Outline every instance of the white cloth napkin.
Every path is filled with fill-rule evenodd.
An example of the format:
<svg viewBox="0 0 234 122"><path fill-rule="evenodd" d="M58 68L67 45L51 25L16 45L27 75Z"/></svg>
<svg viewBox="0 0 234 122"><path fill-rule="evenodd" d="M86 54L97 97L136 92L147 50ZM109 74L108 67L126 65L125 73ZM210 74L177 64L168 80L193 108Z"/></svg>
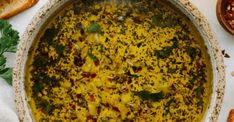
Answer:
<svg viewBox="0 0 234 122"><path fill-rule="evenodd" d="M11 87L4 79L0 78L0 122L19 122L19 121L16 110L15 105L13 91L12 85ZM11 67L15 66L15 55L11 53L7 53L3 54L7 57L7 60L6 67Z"/></svg>
<svg viewBox="0 0 234 122"><path fill-rule="evenodd" d="M19 122L16 112L15 106L13 98L13 90L11 86L6 83L3 79L0 79L0 122Z"/></svg>

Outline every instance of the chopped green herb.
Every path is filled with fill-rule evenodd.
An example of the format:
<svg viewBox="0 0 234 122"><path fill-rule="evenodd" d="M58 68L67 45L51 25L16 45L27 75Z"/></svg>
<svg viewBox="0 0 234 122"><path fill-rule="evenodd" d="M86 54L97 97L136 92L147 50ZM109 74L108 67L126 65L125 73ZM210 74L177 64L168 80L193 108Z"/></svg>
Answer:
<svg viewBox="0 0 234 122"><path fill-rule="evenodd" d="M163 18L162 14L156 14L158 15L154 15L152 18L152 23L157 26L162 27L163 25L162 24Z"/></svg>
<svg viewBox="0 0 234 122"><path fill-rule="evenodd" d="M164 95L162 91L161 91L157 93L152 93L148 91L142 90L143 91L135 92L134 91L134 95L135 95L141 98L143 101L146 100L158 101L162 99L163 99Z"/></svg>
<svg viewBox="0 0 234 122"><path fill-rule="evenodd" d="M156 50L154 51L154 55L161 59L163 59L168 58L171 54L172 52L172 48L168 47L163 48L165 49L160 50Z"/></svg>
<svg viewBox="0 0 234 122"><path fill-rule="evenodd" d="M198 107L203 107L204 102L203 101L202 99L198 99L200 100L196 103Z"/></svg>
<svg viewBox="0 0 234 122"><path fill-rule="evenodd" d="M161 50L155 50L154 52L154 56L157 56L157 58L162 59L168 58L172 53L172 50L178 47L178 40L175 38L174 37L171 41L173 42L173 45L171 46L165 47Z"/></svg>
<svg viewBox="0 0 234 122"><path fill-rule="evenodd" d="M92 50L90 49L89 48L88 55L94 62L98 61L98 59L93 53L92 55Z"/></svg>
<svg viewBox="0 0 234 122"><path fill-rule="evenodd" d="M33 93L36 94L42 91L43 87L42 84L37 82L37 83L34 84L32 90L33 88Z"/></svg>
<svg viewBox="0 0 234 122"><path fill-rule="evenodd" d="M166 104L164 108L165 112L166 115L170 113L170 106L172 106L176 104L175 102L177 102L173 99L170 99Z"/></svg>
<svg viewBox="0 0 234 122"><path fill-rule="evenodd" d="M178 22L177 18L173 17L167 17L164 21L164 27L175 27L178 23Z"/></svg>
<svg viewBox="0 0 234 122"><path fill-rule="evenodd" d="M141 77L139 75L135 74L131 74L130 76L134 78L136 78Z"/></svg>
<svg viewBox="0 0 234 122"><path fill-rule="evenodd" d="M179 69L175 68L168 68L168 73L177 73L175 72Z"/></svg>
<svg viewBox="0 0 234 122"><path fill-rule="evenodd" d="M44 34L41 39L42 40L48 42L49 45L52 45L53 43L53 38L57 35L58 31L57 29L53 28L49 28L45 30Z"/></svg>
<svg viewBox="0 0 234 122"><path fill-rule="evenodd" d="M194 73L192 76L192 79L188 81L190 82L188 83L194 84L195 82L198 78Z"/></svg>
<svg viewBox="0 0 234 122"><path fill-rule="evenodd" d="M173 48L173 49L178 47L178 39L177 38L173 38L171 41L173 42L173 44L171 48Z"/></svg>
<svg viewBox="0 0 234 122"><path fill-rule="evenodd" d="M40 67L46 66L48 62L47 59L47 57L45 56L39 56L35 57L35 60L33 61L33 65L39 68Z"/></svg>
<svg viewBox="0 0 234 122"><path fill-rule="evenodd" d="M190 57L193 61L194 60L197 54L197 52L196 48L192 47L188 47L187 52L187 53Z"/></svg>
<svg viewBox="0 0 234 122"><path fill-rule="evenodd" d="M52 106L49 104L47 104L46 107L46 112L50 115L51 114L53 110L53 106Z"/></svg>
<svg viewBox="0 0 234 122"><path fill-rule="evenodd" d="M87 32L92 33L100 33L101 31L101 27L98 23L94 22L95 23L90 24L87 30Z"/></svg>
<svg viewBox="0 0 234 122"><path fill-rule="evenodd" d="M5 20L0 20L0 77L2 77L8 84L12 85L12 70L11 68L7 68L5 67L6 59L3 55L5 52L14 52L16 51L16 47L18 43L19 39L19 33L17 31L13 30L11 25L10 24L10 23Z"/></svg>
<svg viewBox="0 0 234 122"><path fill-rule="evenodd" d="M201 98L202 94L204 93L204 89L206 89L202 86L198 86L195 90L196 97Z"/></svg>
<svg viewBox="0 0 234 122"><path fill-rule="evenodd" d="M62 55L65 48L63 45L56 45L54 46L55 48L57 53L61 56Z"/></svg>
<svg viewBox="0 0 234 122"><path fill-rule="evenodd" d="M139 6L138 9L140 12L145 13L149 12L150 11L149 8L148 8L144 6Z"/></svg>
<svg viewBox="0 0 234 122"><path fill-rule="evenodd" d="M178 23L178 19L174 17L168 17L164 19L162 14L157 14L153 16L152 19L152 23L157 26L160 27L164 27L162 28L169 27L173 27L177 25Z"/></svg>
<svg viewBox="0 0 234 122"><path fill-rule="evenodd" d="M84 5L87 6L92 6L90 5L94 4L94 0L81 0Z"/></svg>
<svg viewBox="0 0 234 122"><path fill-rule="evenodd" d="M79 13L80 15L81 9L77 4L76 4L72 5L74 6L74 14L78 15Z"/></svg>

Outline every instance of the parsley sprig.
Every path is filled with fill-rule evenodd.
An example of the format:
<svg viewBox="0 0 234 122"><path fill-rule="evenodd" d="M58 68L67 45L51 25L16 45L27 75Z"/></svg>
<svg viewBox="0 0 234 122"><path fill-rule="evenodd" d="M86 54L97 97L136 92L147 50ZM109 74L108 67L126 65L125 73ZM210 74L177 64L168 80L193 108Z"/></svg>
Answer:
<svg viewBox="0 0 234 122"><path fill-rule="evenodd" d="M19 33L13 29L12 28L11 24L8 21L4 20L0 20L0 77L1 77L6 80L7 83L11 85L12 85L12 68L7 68L6 65L6 58L3 54L6 52L16 52L16 47L18 43L19 39Z"/></svg>

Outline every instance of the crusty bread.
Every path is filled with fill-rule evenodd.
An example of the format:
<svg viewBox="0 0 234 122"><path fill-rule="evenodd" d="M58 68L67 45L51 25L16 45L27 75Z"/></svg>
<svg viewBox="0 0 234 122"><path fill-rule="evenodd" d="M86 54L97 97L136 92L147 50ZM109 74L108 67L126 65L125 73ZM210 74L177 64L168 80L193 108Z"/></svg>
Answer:
<svg viewBox="0 0 234 122"><path fill-rule="evenodd" d="M6 19L19 13L23 11L28 8L32 7L34 5L39 1L37 0L0 0L0 19Z"/></svg>
<svg viewBox="0 0 234 122"><path fill-rule="evenodd" d="M229 115L227 121L228 122L234 122L234 109L232 109L229 113Z"/></svg>

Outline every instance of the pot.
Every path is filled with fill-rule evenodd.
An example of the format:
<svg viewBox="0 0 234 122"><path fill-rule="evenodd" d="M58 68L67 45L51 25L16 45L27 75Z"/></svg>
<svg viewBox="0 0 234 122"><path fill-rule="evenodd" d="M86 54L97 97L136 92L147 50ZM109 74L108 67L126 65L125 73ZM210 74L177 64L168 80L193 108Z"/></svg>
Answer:
<svg viewBox="0 0 234 122"><path fill-rule="evenodd" d="M211 98L210 103L204 117L203 116L203 121L208 121L210 122L217 121L219 114L224 95L225 81L225 74L223 60L221 51L219 47L216 39L207 21L203 16L200 11L189 2L189 0L168 0L172 5L176 7L190 19L197 29L202 37L204 41L205 46L206 46L211 60L213 72L213 78L212 85L213 85ZM16 106L20 121L25 121L27 122L34 121L28 102L29 99L26 97L25 86L25 69L27 58L28 60L29 51L37 35L40 31L51 18L55 13L64 8L65 5L69 3L69 0L51 0L35 15L32 22L28 26L18 46L16 57L17 61L17 65L14 69L13 78L13 83L15 99Z"/></svg>

